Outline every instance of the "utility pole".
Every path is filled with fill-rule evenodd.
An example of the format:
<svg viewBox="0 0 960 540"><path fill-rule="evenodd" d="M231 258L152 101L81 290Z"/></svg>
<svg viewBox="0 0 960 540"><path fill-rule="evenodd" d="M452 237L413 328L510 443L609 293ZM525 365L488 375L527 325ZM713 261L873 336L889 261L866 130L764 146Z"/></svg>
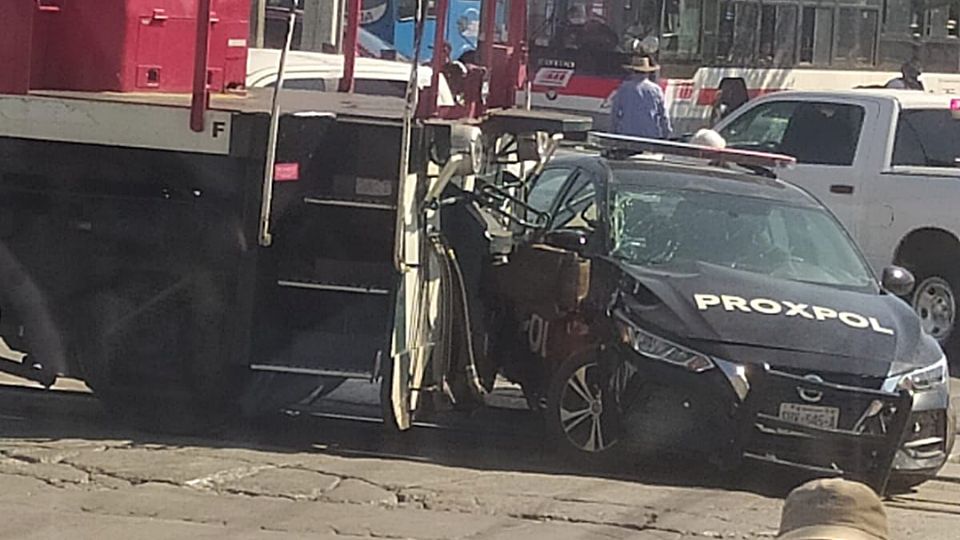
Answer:
<svg viewBox="0 0 960 540"><path fill-rule="evenodd" d="M318 51L324 51L324 44L339 48L342 20L342 0L305 0L301 44L301 50Z"/></svg>
<svg viewBox="0 0 960 540"><path fill-rule="evenodd" d="M265 41L266 11L266 6L267 0L254 0L252 7L251 20L251 37L253 42L253 46L257 48L263 48Z"/></svg>

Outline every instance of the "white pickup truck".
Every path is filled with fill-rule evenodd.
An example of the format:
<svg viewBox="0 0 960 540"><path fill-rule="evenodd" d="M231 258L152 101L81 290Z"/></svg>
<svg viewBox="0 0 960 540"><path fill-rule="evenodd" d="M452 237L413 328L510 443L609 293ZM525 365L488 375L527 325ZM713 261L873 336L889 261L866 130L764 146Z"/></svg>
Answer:
<svg viewBox="0 0 960 540"><path fill-rule="evenodd" d="M960 318L957 314L960 297L960 99L914 91L864 90L856 91L775 93L749 102L714 127L731 147L771 151L796 156L798 165L782 173L783 178L807 189L833 210L863 250L871 265L878 271L891 263L908 268L915 276L918 284L907 299L920 315L924 329L940 341L955 367L960 368Z"/></svg>

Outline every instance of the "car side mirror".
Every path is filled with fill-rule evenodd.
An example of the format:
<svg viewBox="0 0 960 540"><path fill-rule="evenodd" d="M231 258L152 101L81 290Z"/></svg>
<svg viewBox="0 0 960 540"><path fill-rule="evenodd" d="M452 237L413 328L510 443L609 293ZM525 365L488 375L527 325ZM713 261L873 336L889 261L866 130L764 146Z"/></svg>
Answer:
<svg viewBox="0 0 960 540"><path fill-rule="evenodd" d="M913 274L904 268L897 266L889 266L883 269L881 280L881 285L884 289L893 294L899 296L904 296L913 291L915 284L915 278Z"/></svg>
<svg viewBox="0 0 960 540"><path fill-rule="evenodd" d="M578 229L560 229L547 232L542 242L551 246L578 253L582 252L589 243L589 232Z"/></svg>

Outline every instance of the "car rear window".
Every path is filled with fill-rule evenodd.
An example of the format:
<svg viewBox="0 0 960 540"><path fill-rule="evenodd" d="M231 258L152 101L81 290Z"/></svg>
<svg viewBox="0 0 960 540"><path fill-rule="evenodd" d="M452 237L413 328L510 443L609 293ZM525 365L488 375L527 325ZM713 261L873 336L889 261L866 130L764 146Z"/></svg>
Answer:
<svg viewBox="0 0 960 540"><path fill-rule="evenodd" d="M948 109L919 109L902 111L899 118L896 133L892 161L892 165L904 165L938 167L960 167L960 120L955 120Z"/></svg>

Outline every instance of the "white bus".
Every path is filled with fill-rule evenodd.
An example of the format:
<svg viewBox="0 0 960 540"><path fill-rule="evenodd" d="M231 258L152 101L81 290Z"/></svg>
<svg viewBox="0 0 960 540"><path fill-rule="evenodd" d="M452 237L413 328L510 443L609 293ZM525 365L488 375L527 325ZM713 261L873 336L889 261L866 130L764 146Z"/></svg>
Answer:
<svg viewBox="0 0 960 540"><path fill-rule="evenodd" d="M921 4L907 0L838 0L814 2L803 0L531 0L531 103L536 107L578 111L592 115L601 130L608 125L609 99L627 73L622 67L636 51L651 55L662 66L658 81L663 88L676 133L688 132L712 123L723 113L729 113L748 99L780 90L839 90L883 85L899 75L900 64L913 60L926 71L921 77L927 91L960 94L960 38L958 24L960 0L935 0Z"/></svg>

